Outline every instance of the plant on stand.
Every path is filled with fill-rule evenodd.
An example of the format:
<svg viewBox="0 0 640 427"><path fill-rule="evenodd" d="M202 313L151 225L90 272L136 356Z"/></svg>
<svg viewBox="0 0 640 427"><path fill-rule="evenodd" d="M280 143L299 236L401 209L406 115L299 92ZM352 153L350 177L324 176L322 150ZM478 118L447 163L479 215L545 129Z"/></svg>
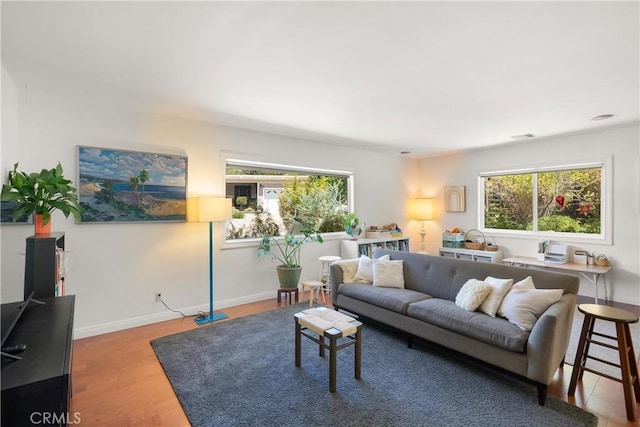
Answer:
<svg viewBox="0 0 640 427"><path fill-rule="evenodd" d="M344 227L345 231L351 238L351 240L357 240L358 236L362 233L362 229L360 226L358 218L354 212L350 212L345 218L343 222Z"/></svg>
<svg viewBox="0 0 640 427"><path fill-rule="evenodd" d="M257 251L259 257L266 255L271 255L273 259L281 263L276 267L279 281L282 288L297 288L302 269L300 262L301 249L307 242L313 242L324 243L321 235L316 231L304 227L299 234L294 234L295 225L300 223L295 220L290 229L286 235L282 236L264 236L261 241Z"/></svg>
<svg viewBox="0 0 640 427"><path fill-rule="evenodd" d="M38 173L29 173L17 171L18 163L15 163L12 171L8 175L8 184L3 185L0 199L4 202L12 202L13 206L10 209L13 221L32 214L34 214L35 234L49 234L51 230L51 213L58 210L68 217L71 213L76 220L80 221L83 209L79 204L75 188L71 185L71 181L64 178L62 167L60 163L53 169L43 169Z"/></svg>

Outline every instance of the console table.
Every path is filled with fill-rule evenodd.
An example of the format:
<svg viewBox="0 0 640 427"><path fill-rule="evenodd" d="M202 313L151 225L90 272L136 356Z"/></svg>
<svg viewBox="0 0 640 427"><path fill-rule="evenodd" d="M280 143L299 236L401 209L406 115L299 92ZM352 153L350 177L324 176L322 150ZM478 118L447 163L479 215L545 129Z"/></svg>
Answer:
<svg viewBox="0 0 640 427"><path fill-rule="evenodd" d="M1 380L2 426L22 426L38 424L49 424L66 425L75 419L69 413L69 403L71 392L71 362L73 341L73 324L75 295L45 298L38 299L45 304L34 303L26 308L4 345L26 344L26 351L16 354L21 360L12 360L2 357ZM4 315L9 315L21 302L2 304L0 309Z"/></svg>
<svg viewBox="0 0 640 427"><path fill-rule="evenodd" d="M574 263L568 263L562 264L545 262L533 257L517 256L503 259L503 263L527 267L532 266L554 269L578 273L579 274L593 284L595 289L595 303L598 304L598 282L601 276L602 276L604 284L604 300L608 302L608 297L606 273L612 270L610 266L587 265Z"/></svg>

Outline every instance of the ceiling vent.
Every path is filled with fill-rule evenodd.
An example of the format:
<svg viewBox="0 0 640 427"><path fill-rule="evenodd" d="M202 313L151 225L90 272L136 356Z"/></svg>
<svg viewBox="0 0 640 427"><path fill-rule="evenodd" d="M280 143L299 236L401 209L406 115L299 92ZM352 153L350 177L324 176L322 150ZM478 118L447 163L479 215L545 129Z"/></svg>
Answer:
<svg viewBox="0 0 640 427"><path fill-rule="evenodd" d="M591 120L594 121L604 120L612 118L615 115L611 114L603 114L605 115L600 115L592 118Z"/></svg>
<svg viewBox="0 0 640 427"><path fill-rule="evenodd" d="M523 140L527 139L534 138L534 135L532 134L521 134L523 135L519 135L511 136L512 139L517 140Z"/></svg>

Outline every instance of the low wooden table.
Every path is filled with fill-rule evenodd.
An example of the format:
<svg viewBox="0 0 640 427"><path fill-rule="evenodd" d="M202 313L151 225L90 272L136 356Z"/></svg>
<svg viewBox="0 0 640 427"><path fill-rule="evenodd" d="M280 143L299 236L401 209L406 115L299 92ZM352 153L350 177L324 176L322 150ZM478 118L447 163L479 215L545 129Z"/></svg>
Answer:
<svg viewBox="0 0 640 427"><path fill-rule="evenodd" d="M594 304L582 304L577 307L585 316L572 373L568 394L570 396L574 395L577 383L582 380L584 371L588 371L623 384L627 417L631 421L635 421L637 417L635 406L635 402L640 402L640 385L637 366L629 324L638 322L638 316L628 311L612 307ZM620 365L588 355L588 351L591 344L603 346L617 351L619 355ZM621 379L605 374L585 366L588 358L621 368ZM595 319L614 322L616 327L616 337L594 332ZM617 341L617 346L595 340L594 335Z"/></svg>
<svg viewBox="0 0 640 427"><path fill-rule="evenodd" d="M305 336L319 345L319 356L324 357L325 349L329 350L330 355L329 376L329 389L332 393L336 391L337 351L351 345L355 345L354 358L354 375L356 379L361 379L361 341L362 323L351 317L337 311L323 307L319 307L300 312L295 314L295 367L301 367L301 335ZM319 336L310 335L307 331L314 331ZM345 338L344 342L338 344L338 339ZM325 344L325 338L329 338L329 344Z"/></svg>
<svg viewBox="0 0 640 427"><path fill-rule="evenodd" d="M541 267L577 273L592 283L595 289L595 304L598 304L598 281L602 275L604 283L604 300L608 302L607 279L605 274L611 270L610 266L587 265L574 263L559 264L542 261L534 257L520 256L516 256L503 259L503 263L511 265L522 266L526 267L530 266Z"/></svg>
<svg viewBox="0 0 640 427"><path fill-rule="evenodd" d="M292 303L292 299L291 294L293 293L295 296L295 302L297 303L299 300L299 291L297 287L293 288L281 288L277 290L277 302L280 303L281 301L281 296L284 292L285 296L285 302Z"/></svg>

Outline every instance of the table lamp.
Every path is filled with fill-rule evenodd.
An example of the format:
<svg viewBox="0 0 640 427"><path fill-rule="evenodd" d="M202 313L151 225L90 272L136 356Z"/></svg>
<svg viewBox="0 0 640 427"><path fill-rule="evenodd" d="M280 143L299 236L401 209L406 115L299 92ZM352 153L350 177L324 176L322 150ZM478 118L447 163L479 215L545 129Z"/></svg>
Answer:
<svg viewBox="0 0 640 427"><path fill-rule="evenodd" d="M218 313L214 314L213 307L214 287L213 264L213 222L227 221L232 219L232 214L231 199L220 197L198 197L189 199L188 216L190 221L205 222L209 222L209 307L210 309L208 314L196 317L194 320L199 325L227 318L228 316L223 313Z"/></svg>
<svg viewBox="0 0 640 427"><path fill-rule="evenodd" d="M420 232L421 239L420 252L424 252L425 248L424 238L426 234L425 228L425 221L434 219L433 199L429 198L415 198L413 205L412 213L411 218L417 220L422 221L422 226Z"/></svg>

